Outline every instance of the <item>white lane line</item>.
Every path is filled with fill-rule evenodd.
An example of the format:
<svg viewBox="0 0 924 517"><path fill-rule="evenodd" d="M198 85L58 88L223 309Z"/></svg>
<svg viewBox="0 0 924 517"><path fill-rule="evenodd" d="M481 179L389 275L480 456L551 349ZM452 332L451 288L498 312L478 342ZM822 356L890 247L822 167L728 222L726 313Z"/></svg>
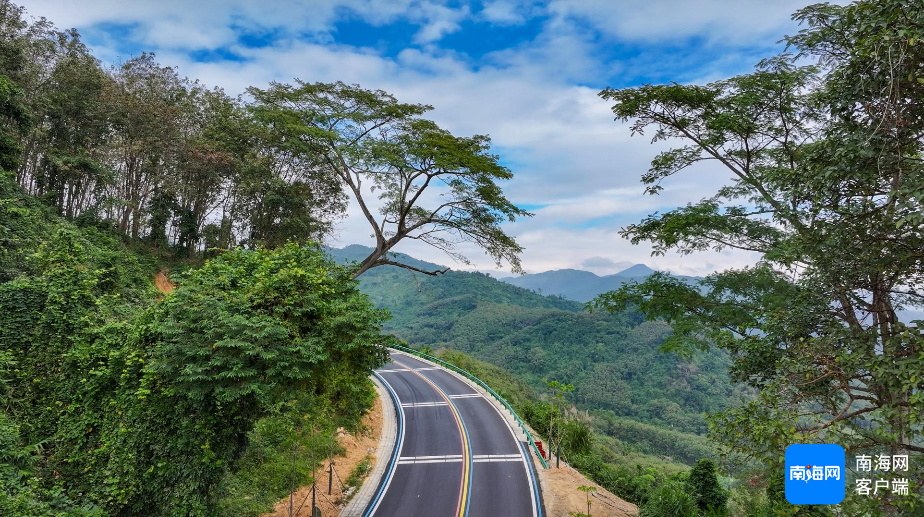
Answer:
<svg viewBox="0 0 924 517"><path fill-rule="evenodd" d="M423 371L438 370L442 368L437 367L423 367L421 368L416 368L413 370L418 371Z"/></svg>
<svg viewBox="0 0 924 517"><path fill-rule="evenodd" d="M412 370L405 368L404 368L402 369L385 369L375 370L379 373L405 372L410 371Z"/></svg>
<svg viewBox="0 0 924 517"><path fill-rule="evenodd" d="M401 457L398 461L399 464L423 464L438 463L463 462L462 455L446 455L444 456L431 456ZM522 462L522 454L511 454L509 455L477 455L473 456L473 462Z"/></svg>
<svg viewBox="0 0 924 517"><path fill-rule="evenodd" d="M401 406L407 408L420 407L429 407L444 406L448 406L448 403L444 402L423 402L419 403L405 403Z"/></svg>
<svg viewBox="0 0 924 517"><path fill-rule="evenodd" d="M438 463L459 462L463 461L462 455L447 455L445 456L429 456L407 457L400 457L398 463L401 464L419 464Z"/></svg>
<svg viewBox="0 0 924 517"><path fill-rule="evenodd" d="M433 459L456 458L461 458L464 456L460 455L442 455L420 456L409 456L398 458L401 460L415 460L420 459L424 460L429 459Z"/></svg>
<svg viewBox="0 0 924 517"><path fill-rule="evenodd" d="M404 409L400 405L400 398L394 389L384 378L380 378L394 396L395 400L399 403L397 409L400 412L399 417L401 423L400 428L400 433L397 444L397 450L394 457L398 458L400 464L401 453L405 437L405 427L403 423L405 419ZM374 516L384 498L384 494L387 492L393 478L394 468L388 473L384 486L379 490L374 504L365 515L369 517ZM397 467L396 463L393 467Z"/></svg>
<svg viewBox="0 0 924 517"><path fill-rule="evenodd" d="M464 398L482 398L482 395L478 393L470 393L466 394L449 395L449 398L457 399Z"/></svg>
<svg viewBox="0 0 924 517"><path fill-rule="evenodd" d="M524 454L525 447L520 446L520 441L510 423L498 407L491 401L484 397L489 406L493 408L510 432L511 436L521 452L519 460L524 467L527 480L530 485L530 497L532 508L532 517L541 517L541 504L538 500L536 489L537 481L534 477L529 463L531 459L528 455L528 451Z"/></svg>

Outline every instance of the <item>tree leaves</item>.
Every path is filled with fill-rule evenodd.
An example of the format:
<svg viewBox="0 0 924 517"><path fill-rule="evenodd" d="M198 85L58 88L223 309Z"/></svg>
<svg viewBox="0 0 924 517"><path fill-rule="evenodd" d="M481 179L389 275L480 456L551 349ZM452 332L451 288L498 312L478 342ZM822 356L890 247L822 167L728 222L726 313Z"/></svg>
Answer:
<svg viewBox="0 0 924 517"><path fill-rule="evenodd" d="M486 136L458 137L419 116L432 108L426 105L401 103L385 92L342 83L307 83L297 80L294 85L274 83L268 90L249 89L256 101L253 112L276 135L278 148L295 156L304 172L325 174L353 196L370 225L376 240L375 251L358 266L355 277L378 265L395 264L388 257L389 251L403 239L416 239L442 250L458 261L467 262L467 258L456 250L460 242L473 242L488 253L499 265L506 260L516 272L520 270L519 253L523 250L500 226L530 214L508 201L496 181L512 178L511 172L498 163L498 157L490 153L490 139ZM381 206L376 215L366 193L366 188L378 196ZM431 275L439 272L421 271Z"/></svg>
<svg viewBox="0 0 924 517"><path fill-rule="evenodd" d="M919 287L924 281L924 231L920 218L924 171L919 158L924 148L924 91L916 79L924 54L916 43L924 29L924 10L903 2L856 2L847 6L814 5L794 15L808 26L786 41L800 53L762 61L754 73L702 86L665 85L603 91L619 120L634 120L633 133L654 128L654 140L682 140L681 147L659 154L642 180L650 193L659 190L661 181L681 173L694 175L710 162L732 173L734 180L708 199L647 218L621 230L632 242L651 241L655 253L734 249L758 252L762 260L754 267L711 274L697 289L657 276L599 297L592 306L616 311L635 305L650 318L665 318L675 329L665 348L685 355L715 345L733 353L732 376L761 390L757 400L715 416L714 435L731 448L775 463L787 443L814 441L841 443L849 452L902 451L920 454L921 407L908 371L924 369L920 328L912 322L899 321L899 309L924 303ZM806 57L820 58L820 66L800 66Z"/></svg>

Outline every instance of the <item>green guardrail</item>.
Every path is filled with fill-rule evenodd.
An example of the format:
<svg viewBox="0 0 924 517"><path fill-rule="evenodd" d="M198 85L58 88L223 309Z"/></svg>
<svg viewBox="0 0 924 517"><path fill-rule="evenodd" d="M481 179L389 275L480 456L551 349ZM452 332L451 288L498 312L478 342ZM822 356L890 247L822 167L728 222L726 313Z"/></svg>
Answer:
<svg viewBox="0 0 924 517"><path fill-rule="evenodd" d="M482 387L507 409L514 418L527 438L529 443L536 455L539 459L544 469L548 469L549 467L546 461L540 453L533 437L522 420L508 402L485 383L470 373L447 362L414 349L409 348L398 345L390 345L391 348L424 358L456 372Z"/></svg>

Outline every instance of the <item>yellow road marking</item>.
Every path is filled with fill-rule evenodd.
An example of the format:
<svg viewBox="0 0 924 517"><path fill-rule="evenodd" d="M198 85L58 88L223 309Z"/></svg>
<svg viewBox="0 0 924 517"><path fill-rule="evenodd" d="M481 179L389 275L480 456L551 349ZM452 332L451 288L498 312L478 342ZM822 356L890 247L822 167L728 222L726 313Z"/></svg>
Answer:
<svg viewBox="0 0 924 517"><path fill-rule="evenodd" d="M407 368L434 388L447 403L456 420L459 431L463 449L462 461L463 463L463 474L459 501L457 509L458 517L464 517L466 513L467 503L469 495L468 491L470 476L471 452L466 430L460 414L446 393L433 382L407 365L393 359L394 363L402 367Z"/></svg>

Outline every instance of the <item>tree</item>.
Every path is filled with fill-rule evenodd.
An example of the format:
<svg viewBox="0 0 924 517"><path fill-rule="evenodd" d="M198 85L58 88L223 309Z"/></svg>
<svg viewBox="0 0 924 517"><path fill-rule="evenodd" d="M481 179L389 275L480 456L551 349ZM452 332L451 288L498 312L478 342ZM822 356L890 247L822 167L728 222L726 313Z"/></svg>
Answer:
<svg viewBox="0 0 924 517"><path fill-rule="evenodd" d="M114 204L113 216L118 222L119 230L135 238L139 237L146 221L145 209L151 197L166 188L165 182L181 150L183 102L189 94L187 80L178 76L173 68L160 66L151 54L143 54L124 63L111 71L114 81L110 102L113 108L111 121L115 135L113 167L116 172L116 180L111 197Z"/></svg>
<svg viewBox="0 0 924 517"><path fill-rule="evenodd" d="M399 103L393 96L379 90L368 90L342 83L307 83L297 80L295 85L274 83L266 90L252 88L247 91L255 98L254 114L278 135L278 148L292 154L304 175L331 178L354 199L371 227L376 242L374 251L360 263L354 274L358 276L373 267L389 264L432 275L445 272L424 270L390 260L388 254L402 239L418 240L442 250L458 261L469 262L456 246L462 242L473 242L487 252L499 265L506 260L515 271L521 271L518 255L523 249L499 227L504 222L531 215L508 201L495 181L510 179L513 175L490 152L490 139L486 136L458 137L419 116L432 109L427 105ZM381 205L377 214L370 195L376 193Z"/></svg>
<svg viewBox="0 0 924 517"><path fill-rule="evenodd" d="M603 91L600 96L612 102L617 120L634 120L633 133L654 129L653 139L686 143L657 156L643 179L649 193L657 194L661 181L680 173L695 174L711 162L732 173L734 180L708 199L663 213L656 213L621 230L633 243L650 240L656 253L730 249L756 251L762 258L752 267L710 274L697 289L661 273L598 298L591 306L615 311L635 305L649 318L665 318L675 329L664 348L687 354L716 345L732 353L732 377L759 390L758 397L712 418L712 434L730 448L764 460L770 469L780 468L786 445L799 442L841 443L849 453L911 454L921 469L924 372L920 323L899 320L900 309L924 303L924 226L920 217L924 192L924 172L920 160L924 130L924 80L919 71L924 62L924 9L905 2L862 1L846 6L814 5L800 11L794 17L808 26L787 42L800 53L762 61L754 73L702 86L665 85ZM849 497L845 505L879 504L890 512L921 499L922 476L909 474L914 496L863 502ZM798 66L808 58L820 58L819 66Z"/></svg>
<svg viewBox="0 0 924 517"><path fill-rule="evenodd" d="M725 515L727 510L726 505L728 494L719 484L715 463L708 459L699 459L690 472L686 482L690 493L695 500L698 508L704 512L710 512L709 515Z"/></svg>
<svg viewBox="0 0 924 517"><path fill-rule="evenodd" d="M590 498L590 494L597 491L597 488L593 486L588 486L582 485L578 487L578 490L584 493L586 497L587 511L587 517L591 517L591 504L592 502Z"/></svg>
<svg viewBox="0 0 924 517"><path fill-rule="evenodd" d="M565 395L570 392L574 391L574 386L570 384L563 384L557 381L547 381L547 386L551 393L550 401L548 436L550 451L550 455L554 452L560 461L561 444L563 440L566 422L565 415L567 408L566 406Z"/></svg>
<svg viewBox="0 0 924 517"><path fill-rule="evenodd" d="M19 131L27 122L27 116L24 107L21 102L22 92L6 75L0 75L0 119L4 121L3 127L0 131L0 170L13 171L17 170L21 162L21 155L22 149L17 138Z"/></svg>

